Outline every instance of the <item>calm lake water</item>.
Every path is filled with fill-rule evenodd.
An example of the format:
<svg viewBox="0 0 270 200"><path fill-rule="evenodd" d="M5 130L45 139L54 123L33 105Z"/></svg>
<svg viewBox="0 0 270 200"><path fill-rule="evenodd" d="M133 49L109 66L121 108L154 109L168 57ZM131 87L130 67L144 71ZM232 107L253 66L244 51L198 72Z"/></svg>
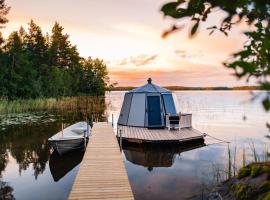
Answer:
<svg viewBox="0 0 270 200"><path fill-rule="evenodd" d="M214 138L230 142L230 147L233 156L236 148L236 166L238 167L242 164L243 150L244 148L247 162L252 161L254 157L251 151L253 144L260 159L268 159L264 156L270 141L264 136L270 133L266 126L266 121L270 122L270 113L266 113L261 106L260 98L250 102L251 94L247 91L186 91L176 92L177 106L181 112L193 113L193 127L211 136L206 137L205 144L200 144L189 146L178 146L172 145L162 146L125 144L122 154L128 174L132 189L136 199L183 199L201 195L218 180L225 178L228 167L228 144ZM0 200L1 192L5 191L6 197L13 197L17 199L67 199L84 153L79 151L61 157L51 151L47 143L47 139L60 130L62 119L65 123L70 124L83 119L83 115L70 111L68 115L47 112L19 115L19 119L14 116L1 115L0 132ZM106 94L107 107L94 114L103 115L110 121L112 113L116 124L125 92L111 92ZM105 119L98 116L99 120ZM30 118L35 120L26 121Z"/></svg>

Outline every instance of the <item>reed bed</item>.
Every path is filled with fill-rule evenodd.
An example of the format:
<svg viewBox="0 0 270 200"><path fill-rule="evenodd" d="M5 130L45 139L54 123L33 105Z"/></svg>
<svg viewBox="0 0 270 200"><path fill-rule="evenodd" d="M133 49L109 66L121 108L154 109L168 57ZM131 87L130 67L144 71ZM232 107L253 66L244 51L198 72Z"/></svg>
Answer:
<svg viewBox="0 0 270 200"><path fill-rule="evenodd" d="M65 97L57 99L58 98L46 98L32 99L26 100L22 99L11 101L4 100L0 100L0 114L17 113L31 112L44 111L60 111L58 112L76 111L97 113L101 113L104 112L106 106L105 103L105 98L103 97L81 96L77 97Z"/></svg>
<svg viewBox="0 0 270 200"><path fill-rule="evenodd" d="M248 148L243 147L242 149L238 149L236 145L232 147L229 144L227 147L227 164L222 165L212 164L212 172L213 180L215 184L218 184L223 181L231 178L236 177L240 169L252 163L265 163L269 162L269 160L270 154L267 146L264 147L263 150L259 151L256 148L254 142L251 140L249 143Z"/></svg>

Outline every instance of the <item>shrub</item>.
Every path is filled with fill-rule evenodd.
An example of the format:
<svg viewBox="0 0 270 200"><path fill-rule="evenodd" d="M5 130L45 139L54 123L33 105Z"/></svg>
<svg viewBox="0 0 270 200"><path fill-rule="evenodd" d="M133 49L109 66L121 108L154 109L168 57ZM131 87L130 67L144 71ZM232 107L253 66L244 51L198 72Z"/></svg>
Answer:
<svg viewBox="0 0 270 200"><path fill-rule="evenodd" d="M270 192L268 192L260 199L263 200L270 200Z"/></svg>
<svg viewBox="0 0 270 200"><path fill-rule="evenodd" d="M257 164L253 164L252 166L251 164L251 175L252 177L256 177L263 173L263 167L262 166Z"/></svg>
<svg viewBox="0 0 270 200"><path fill-rule="evenodd" d="M264 193L270 191L270 182L268 181L263 181L260 185L259 187L260 193Z"/></svg>
<svg viewBox="0 0 270 200"><path fill-rule="evenodd" d="M237 177L239 179L249 176L251 172L251 169L248 167L242 167L239 171Z"/></svg>
<svg viewBox="0 0 270 200"><path fill-rule="evenodd" d="M237 200L250 200L254 199L255 193L255 192L254 188L249 185L247 185L237 184L234 188L234 193Z"/></svg>

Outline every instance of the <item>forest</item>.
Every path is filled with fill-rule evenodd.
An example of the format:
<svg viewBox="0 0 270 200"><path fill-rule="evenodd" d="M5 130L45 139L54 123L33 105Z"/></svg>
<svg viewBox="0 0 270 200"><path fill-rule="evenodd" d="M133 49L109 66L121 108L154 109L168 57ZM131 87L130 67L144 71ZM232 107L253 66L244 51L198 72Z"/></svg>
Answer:
<svg viewBox="0 0 270 200"><path fill-rule="evenodd" d="M5 40L0 31L0 99L5 99L9 100L20 99L55 97L85 95L100 96L104 95L107 85L109 81L107 67L103 60L97 58L95 59L90 57L86 59L80 56L75 45L71 44L68 34L64 33L64 28L56 21L50 34L43 34L41 27L31 20L26 31L22 26L19 30L12 32Z"/></svg>

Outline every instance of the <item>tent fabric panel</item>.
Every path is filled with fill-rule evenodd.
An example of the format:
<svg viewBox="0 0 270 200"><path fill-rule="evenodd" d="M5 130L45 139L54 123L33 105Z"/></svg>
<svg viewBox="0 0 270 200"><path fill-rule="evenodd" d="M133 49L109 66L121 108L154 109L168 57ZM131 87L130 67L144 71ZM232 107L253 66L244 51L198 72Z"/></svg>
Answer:
<svg viewBox="0 0 270 200"><path fill-rule="evenodd" d="M166 114L176 114L176 110L174 102L172 95L173 94L164 94L162 95L165 109Z"/></svg>
<svg viewBox="0 0 270 200"><path fill-rule="evenodd" d="M133 126L144 126L145 108L145 97L146 95L142 93L136 93L138 94L133 94L133 96L130 109L128 121L128 125Z"/></svg>
<svg viewBox="0 0 270 200"><path fill-rule="evenodd" d="M134 90L129 91L129 93L171 93L170 91L166 89L159 86L155 85L151 83L152 84L147 83L149 84L146 84L138 88L132 89Z"/></svg>
<svg viewBox="0 0 270 200"><path fill-rule="evenodd" d="M128 118L131 104L132 98L133 95L130 93L126 93L124 97L124 99L121 110L118 121L118 124L125 125L127 125Z"/></svg>

